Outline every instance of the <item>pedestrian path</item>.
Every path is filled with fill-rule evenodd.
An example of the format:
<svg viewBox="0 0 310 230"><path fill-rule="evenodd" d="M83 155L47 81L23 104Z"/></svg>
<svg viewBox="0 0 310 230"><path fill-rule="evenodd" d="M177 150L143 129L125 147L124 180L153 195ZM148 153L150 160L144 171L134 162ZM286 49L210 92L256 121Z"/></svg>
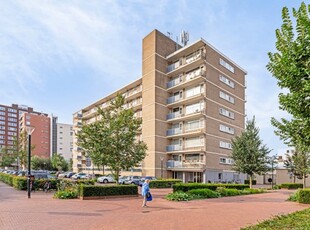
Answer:
<svg viewBox="0 0 310 230"><path fill-rule="evenodd" d="M0 230L36 230L53 229L62 230L81 229L85 230L92 229L97 230L148 229L164 230L169 229L173 230L192 229L224 230L237 229L277 215L285 214L309 207L310 206L286 201L289 195L293 191L283 190L262 194L221 198L217 199L197 200L186 202L172 202L164 199L164 195L172 191L169 189L153 189L152 192L154 200L148 204L151 206L147 208L141 208L142 198L122 198L103 200L63 200L53 199L51 193L36 192L32 194L32 198L28 200L26 191L18 191L0 182Z"/></svg>

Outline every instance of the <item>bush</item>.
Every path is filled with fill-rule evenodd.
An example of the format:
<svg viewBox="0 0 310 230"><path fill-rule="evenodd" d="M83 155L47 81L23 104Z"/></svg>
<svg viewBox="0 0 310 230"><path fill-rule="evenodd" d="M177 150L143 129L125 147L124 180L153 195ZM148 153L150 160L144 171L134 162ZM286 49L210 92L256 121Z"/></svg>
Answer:
<svg viewBox="0 0 310 230"><path fill-rule="evenodd" d="M14 177L13 180L13 187L19 190L27 190L27 178L23 177Z"/></svg>
<svg viewBox="0 0 310 230"><path fill-rule="evenodd" d="M220 194L219 193L209 189L195 189L188 191L188 194L191 195L196 198L216 198L220 197Z"/></svg>
<svg viewBox="0 0 310 230"><path fill-rule="evenodd" d="M73 188L68 188L64 190L60 190L58 191L54 194L54 198L63 199L73 199L78 197L78 193L77 189Z"/></svg>
<svg viewBox="0 0 310 230"><path fill-rule="evenodd" d="M197 189L202 189L206 188L214 191L219 187L230 188L234 188L240 190L242 190L246 188L249 188L249 185L241 184L212 184L194 183L186 183L188 184L182 183L178 183L180 184L174 184L173 187L173 192L181 191L186 192L190 190Z"/></svg>
<svg viewBox="0 0 310 230"><path fill-rule="evenodd" d="M244 180L244 184L250 184L250 180ZM256 185L256 180L252 180L252 185Z"/></svg>
<svg viewBox="0 0 310 230"><path fill-rule="evenodd" d="M281 184L281 188L294 189L303 188L303 184L299 183L283 183L285 184Z"/></svg>
<svg viewBox="0 0 310 230"><path fill-rule="evenodd" d="M266 191L263 189L256 188L258 189L252 188L247 188L243 190L242 189L241 194L245 195L246 194L256 194L263 193Z"/></svg>
<svg viewBox="0 0 310 230"><path fill-rule="evenodd" d="M298 202L301 203L310 204L310 189L302 189L298 190L298 196L297 194Z"/></svg>
<svg viewBox="0 0 310 230"><path fill-rule="evenodd" d="M0 174L0 181L1 181L11 186L13 186L13 178L17 176L9 174L1 173Z"/></svg>
<svg viewBox="0 0 310 230"><path fill-rule="evenodd" d="M298 202L299 198L299 192L298 191L294 193L289 196L288 201Z"/></svg>
<svg viewBox="0 0 310 230"><path fill-rule="evenodd" d="M138 187L134 185L121 185L115 186L117 185L103 186L98 186L86 185L84 186L79 186L79 196L83 197L100 196L111 196L130 195L138 195Z"/></svg>
<svg viewBox="0 0 310 230"><path fill-rule="evenodd" d="M241 190L233 189L229 189L222 187L218 187L216 191L221 195L219 196L224 196L222 197L229 196L235 196L240 195L242 191Z"/></svg>
<svg viewBox="0 0 310 230"><path fill-rule="evenodd" d="M165 196L167 197L164 197L168 200L173 201L188 201L193 199L193 196L184 192L174 192L176 193L171 193Z"/></svg>
<svg viewBox="0 0 310 230"><path fill-rule="evenodd" d="M183 182L181 181L183 180L175 179L166 179L168 180L162 179L164 180L151 180L150 183L150 188L170 188L175 184Z"/></svg>

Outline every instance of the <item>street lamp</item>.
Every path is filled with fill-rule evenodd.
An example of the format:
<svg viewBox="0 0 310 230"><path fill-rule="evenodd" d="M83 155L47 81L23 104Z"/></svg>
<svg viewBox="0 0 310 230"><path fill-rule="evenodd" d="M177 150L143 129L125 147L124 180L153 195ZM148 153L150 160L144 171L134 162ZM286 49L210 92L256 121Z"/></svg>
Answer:
<svg viewBox="0 0 310 230"><path fill-rule="evenodd" d="M164 157L162 156L160 157L161 163L161 177L163 180L163 163Z"/></svg>
<svg viewBox="0 0 310 230"><path fill-rule="evenodd" d="M31 198L31 190L30 186L31 174L31 134L33 133L34 129L35 128L31 126L27 126L26 129L26 131L28 135L28 173L27 184L28 198Z"/></svg>
<svg viewBox="0 0 310 230"><path fill-rule="evenodd" d="M275 156L270 157L271 163L272 176L271 181L271 189L273 189L274 179L274 163L276 163L275 160L277 159L277 155L273 155Z"/></svg>

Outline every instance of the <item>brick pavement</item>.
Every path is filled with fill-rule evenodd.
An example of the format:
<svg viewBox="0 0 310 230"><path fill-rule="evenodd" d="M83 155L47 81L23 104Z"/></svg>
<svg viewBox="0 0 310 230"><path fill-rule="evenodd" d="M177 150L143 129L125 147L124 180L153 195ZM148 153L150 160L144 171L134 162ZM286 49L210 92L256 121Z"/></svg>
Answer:
<svg viewBox="0 0 310 230"><path fill-rule="evenodd" d="M32 193L32 198L28 200L26 191L18 191L0 182L0 230L36 230L55 229L59 230L100 229L106 230L141 229L154 229L158 230L175 229L195 229L222 230L239 229L250 224L253 224L276 215L285 214L303 209L310 206L285 201L292 192L285 190L262 194L222 198L218 199L197 200L188 202L171 202L164 199L164 195L172 191L169 189L158 190L152 189L154 200L148 204L151 206L147 208L141 208L142 198L123 198L104 200L63 200L53 199L51 193L46 193L40 192Z"/></svg>

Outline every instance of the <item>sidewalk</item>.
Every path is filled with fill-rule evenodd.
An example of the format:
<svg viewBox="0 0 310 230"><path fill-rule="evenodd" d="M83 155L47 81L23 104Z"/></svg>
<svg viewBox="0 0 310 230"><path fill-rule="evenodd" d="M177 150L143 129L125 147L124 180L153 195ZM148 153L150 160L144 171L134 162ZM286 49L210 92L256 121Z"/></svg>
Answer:
<svg viewBox="0 0 310 230"><path fill-rule="evenodd" d="M285 201L293 191L283 190L262 194L232 197L227 197L218 199L198 200L187 202L172 202L164 199L164 195L172 191L169 189L152 189L154 200L148 204L151 206L147 208L141 208L142 202L142 198L123 198L104 200L63 200L53 199L51 193L36 192L32 194L32 198L28 200L26 191L18 191L0 182L0 230L43 230L48 229L59 230L84 229L82 230L95 229L139 229L164 229L178 229L209 229L224 230L237 229L277 215L285 214L306 208L310 206Z"/></svg>

